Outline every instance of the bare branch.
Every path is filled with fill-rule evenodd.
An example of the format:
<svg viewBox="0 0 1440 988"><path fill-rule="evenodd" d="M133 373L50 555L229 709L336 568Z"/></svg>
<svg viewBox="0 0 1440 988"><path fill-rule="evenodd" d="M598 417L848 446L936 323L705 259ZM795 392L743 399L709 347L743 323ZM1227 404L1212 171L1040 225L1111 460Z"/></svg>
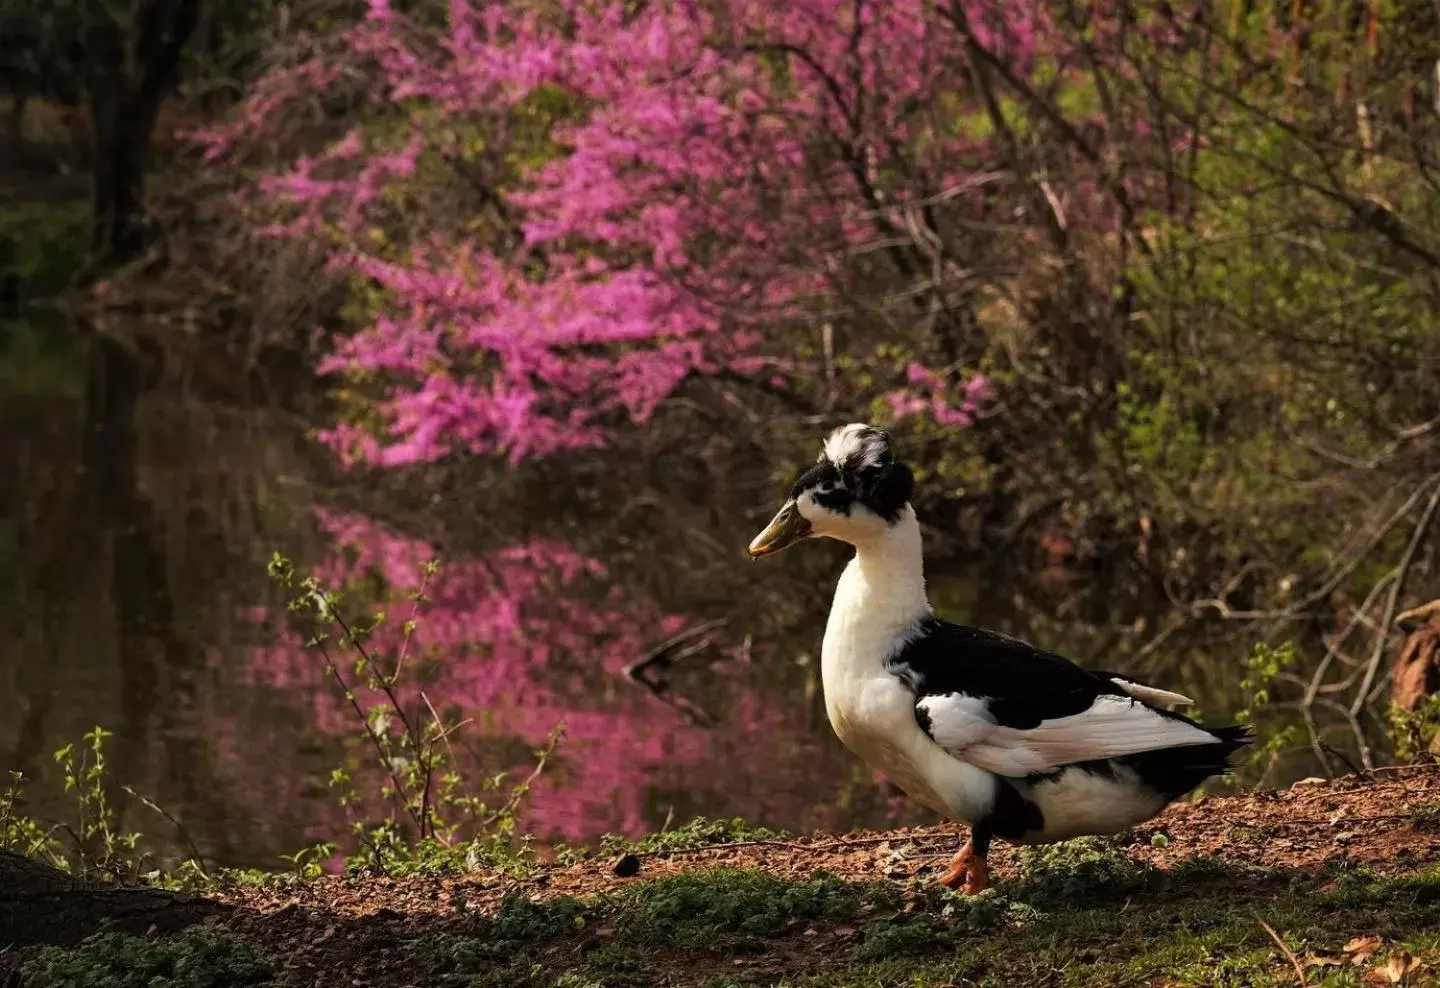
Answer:
<svg viewBox="0 0 1440 988"><path fill-rule="evenodd" d="M1412 536L1398 567L1398 572L1390 591L1381 625L1377 632L1371 658L1361 685L1349 709L1352 718L1356 717L1365 703L1384 655L1399 599L1418 548L1423 543L1436 509L1440 502L1440 482L1434 482L1434 489L1423 513L1413 532ZM1362 736L1360 751L1366 769L1373 767L1370 748Z"/></svg>

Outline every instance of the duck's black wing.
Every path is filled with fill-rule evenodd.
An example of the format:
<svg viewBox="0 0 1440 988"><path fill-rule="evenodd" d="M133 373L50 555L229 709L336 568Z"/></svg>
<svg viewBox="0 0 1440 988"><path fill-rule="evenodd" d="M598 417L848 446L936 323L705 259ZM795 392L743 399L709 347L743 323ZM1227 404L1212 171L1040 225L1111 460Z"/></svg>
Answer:
<svg viewBox="0 0 1440 988"><path fill-rule="evenodd" d="M1016 777L1047 773L1066 765L1169 748L1217 743L1223 739L1181 715L1145 703L1109 674L1091 672L1062 657L995 632L927 619L886 664L915 693L917 722L934 741L956 757L997 774Z"/></svg>

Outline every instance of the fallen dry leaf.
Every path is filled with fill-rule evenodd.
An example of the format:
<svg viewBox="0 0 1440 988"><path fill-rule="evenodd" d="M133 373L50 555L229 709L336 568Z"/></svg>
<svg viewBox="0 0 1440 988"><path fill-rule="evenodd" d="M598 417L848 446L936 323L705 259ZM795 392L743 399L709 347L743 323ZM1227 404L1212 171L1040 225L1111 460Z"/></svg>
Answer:
<svg viewBox="0 0 1440 988"><path fill-rule="evenodd" d="M1407 951L1405 951L1390 958L1383 969L1384 974L1392 984L1400 984L1404 982L1409 974L1419 966L1420 962Z"/></svg>
<svg viewBox="0 0 1440 988"><path fill-rule="evenodd" d="M1364 963L1368 958L1379 950L1382 945L1381 937L1371 935L1353 938L1345 944L1343 949L1346 954L1351 955L1351 964L1358 965Z"/></svg>

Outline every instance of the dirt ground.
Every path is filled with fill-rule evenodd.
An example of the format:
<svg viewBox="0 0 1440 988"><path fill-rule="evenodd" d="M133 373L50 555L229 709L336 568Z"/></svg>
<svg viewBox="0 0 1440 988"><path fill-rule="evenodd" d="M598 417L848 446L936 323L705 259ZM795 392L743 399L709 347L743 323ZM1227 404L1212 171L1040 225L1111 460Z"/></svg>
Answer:
<svg viewBox="0 0 1440 988"><path fill-rule="evenodd" d="M1365 867L1386 874L1440 864L1440 766L1377 773L1368 781L1351 778L1173 805L1155 819L1131 830L1128 856L1163 869L1199 856L1275 869L1319 870L1330 863ZM450 915L461 897L472 911L491 909L509 891L541 899L565 896L585 897L616 891L637 881L699 868L754 868L800 882L820 870L850 881L905 880L944 872L944 863L964 839L964 829L953 824L882 831L855 831L842 836L814 835L793 840L745 842L686 851L639 854L639 873L625 879L615 875L615 857L544 870L523 878L477 875L449 878L327 878L290 889L243 887L224 892L223 899L269 918L286 913L300 918L312 909L343 917ZM1013 874L1016 849L997 840L990 857L992 881L1001 888ZM914 848L913 860L892 862L892 850ZM1151 840L1162 833L1169 841Z"/></svg>
<svg viewBox="0 0 1440 988"><path fill-rule="evenodd" d="M888 884L912 894L942 869L962 833L952 825L783 840L750 841L679 852L638 853L623 861L613 857L542 868L523 877L481 874L403 879L339 877L285 887L236 887L217 896L238 909L226 924L235 934L281 958L300 983L393 986L415 984L505 984L505 976L486 981L482 964L460 979L427 981L403 946L427 938L472 935L508 894L543 903L571 896L592 903L615 903L641 884L668 876L725 869L755 869L786 882L805 883L820 871L849 882ZM1335 876L1354 871L1376 876L1418 875L1440 867L1440 769L1417 767L1328 782L1310 780L1285 790L1212 798L1174 806L1123 839L1123 854L1139 866L1170 873L1201 858L1226 872L1222 885L1208 884L1204 895L1263 904L1302 888L1318 895L1335 886ZM656 967L612 980L606 974L576 984L790 984L826 970L839 942L856 935L853 923L812 923L767 945L748 941L741 957L718 950L658 950L649 955ZM602 907L597 925L568 938L536 964L549 980L608 936ZM992 853L992 876L1000 895L1017 884L1020 859L1016 850L999 844ZM1294 979L1289 947L1274 950L1275 977ZM1403 983L1420 984L1418 971L1400 972ZM1277 873L1293 879L1277 887Z"/></svg>

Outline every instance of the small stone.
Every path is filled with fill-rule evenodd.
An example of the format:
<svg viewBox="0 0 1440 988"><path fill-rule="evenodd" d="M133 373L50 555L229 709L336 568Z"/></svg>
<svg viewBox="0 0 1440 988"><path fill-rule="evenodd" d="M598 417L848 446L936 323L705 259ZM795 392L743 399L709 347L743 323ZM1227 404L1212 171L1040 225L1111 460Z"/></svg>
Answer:
<svg viewBox="0 0 1440 988"><path fill-rule="evenodd" d="M612 872L616 877L627 878L637 875L641 869L641 862L638 856L631 854L625 854L615 861L612 867Z"/></svg>

